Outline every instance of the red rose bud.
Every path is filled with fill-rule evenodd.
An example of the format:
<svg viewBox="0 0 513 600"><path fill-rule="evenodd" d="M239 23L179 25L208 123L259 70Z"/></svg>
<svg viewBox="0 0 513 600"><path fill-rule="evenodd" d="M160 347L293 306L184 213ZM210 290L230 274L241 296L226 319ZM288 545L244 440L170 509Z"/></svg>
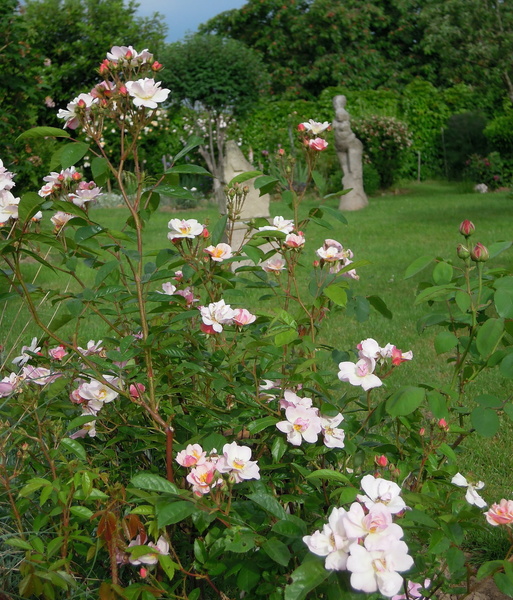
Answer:
<svg viewBox="0 0 513 600"><path fill-rule="evenodd" d="M486 262L489 258L489 252L487 248L481 243L477 243L472 250L470 254L471 259L475 262Z"/></svg>
<svg viewBox="0 0 513 600"><path fill-rule="evenodd" d="M154 62L151 67L153 71L158 71L162 69L163 67L163 65L157 61L154 61Z"/></svg>
<svg viewBox="0 0 513 600"><path fill-rule="evenodd" d="M285 150L283 148L279 148L281 149L278 149L278 153L281 157L282 156L285 154Z"/></svg>
<svg viewBox="0 0 513 600"><path fill-rule="evenodd" d="M131 384L129 388L129 393L132 398L137 399L141 397L144 392L146 388L145 388L144 384L140 383L135 383L137 384Z"/></svg>
<svg viewBox="0 0 513 600"><path fill-rule="evenodd" d="M208 229L205 226L202 233L202 237L204 238L208 238L210 234L209 233Z"/></svg>
<svg viewBox="0 0 513 600"><path fill-rule="evenodd" d="M475 227L473 223L469 220L464 220L460 225L459 230L462 235L466 237L470 237L475 230Z"/></svg>
<svg viewBox="0 0 513 600"><path fill-rule="evenodd" d="M375 460L374 458L376 465L377 465L381 467L386 467L388 464L388 460L386 456L384 455L380 455L382 456L375 456Z"/></svg>
<svg viewBox="0 0 513 600"><path fill-rule="evenodd" d="M304 123L300 123L297 128L299 132L300 131L305 131L305 127Z"/></svg>
<svg viewBox="0 0 513 600"><path fill-rule="evenodd" d="M425 434L425 429L423 426L419 431L419 435L422 436L426 435Z"/></svg>
<svg viewBox="0 0 513 600"><path fill-rule="evenodd" d="M147 568L141 567L139 574L141 578L146 578L148 574Z"/></svg>
<svg viewBox="0 0 513 600"><path fill-rule="evenodd" d="M128 95L128 91L125 85L121 85L118 89L119 94L123 96L124 96Z"/></svg>
<svg viewBox="0 0 513 600"><path fill-rule="evenodd" d="M443 418L441 418L438 422L438 426L445 431L449 431L449 427L447 421Z"/></svg>
<svg viewBox="0 0 513 600"><path fill-rule="evenodd" d="M463 260L469 258L470 256L470 252L467 247L462 244L458 244L457 249L457 254L459 258Z"/></svg>

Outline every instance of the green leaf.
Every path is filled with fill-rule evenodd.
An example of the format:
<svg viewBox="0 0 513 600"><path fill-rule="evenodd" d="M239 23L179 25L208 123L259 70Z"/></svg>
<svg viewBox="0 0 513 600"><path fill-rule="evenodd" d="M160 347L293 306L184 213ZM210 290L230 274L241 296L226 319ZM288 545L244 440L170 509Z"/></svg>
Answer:
<svg viewBox="0 0 513 600"><path fill-rule="evenodd" d="M170 494L179 495L180 492L178 488L172 483L160 476L152 473L146 473L142 472L132 477L131 484L136 488L148 491L168 493Z"/></svg>
<svg viewBox="0 0 513 600"><path fill-rule="evenodd" d="M332 481L341 482L345 483L350 484L350 481L348 477L340 472L329 469L320 469L315 471L314 471L307 476L306 479L318 479Z"/></svg>
<svg viewBox="0 0 513 600"><path fill-rule="evenodd" d="M275 497L261 492L258 492L253 494L247 495L248 499L249 499L271 514L279 519L286 519L286 513L284 509Z"/></svg>
<svg viewBox="0 0 513 600"><path fill-rule="evenodd" d="M225 546L226 550L236 553L245 553L251 550L255 547L255 534L249 533L238 533L231 539L227 540Z"/></svg>
<svg viewBox="0 0 513 600"><path fill-rule="evenodd" d="M458 548L453 546L448 549L446 554L447 566L451 573L456 573L464 567L465 563L465 556L463 552Z"/></svg>
<svg viewBox="0 0 513 600"><path fill-rule="evenodd" d="M453 273L453 269L452 265L442 261L437 263L433 270L433 279L436 285L443 285L448 284L452 281Z"/></svg>
<svg viewBox="0 0 513 600"><path fill-rule="evenodd" d="M99 286L109 275L119 267L119 261L115 260L104 263L100 268L99 267L96 271L95 287Z"/></svg>
<svg viewBox="0 0 513 600"><path fill-rule="evenodd" d="M500 288L495 292L494 297L494 301L497 312L500 317L507 319L513 319L513 289L507 288Z"/></svg>
<svg viewBox="0 0 513 600"><path fill-rule="evenodd" d="M408 279L408 278L412 277L427 267L434 259L429 256L422 256L417 259L407 267L404 275L404 279Z"/></svg>
<svg viewBox="0 0 513 600"><path fill-rule="evenodd" d="M38 212L40 205L46 201L46 198L41 198L37 193L33 192L28 192L21 197L18 210L18 217L20 222L24 223L34 216Z"/></svg>
<svg viewBox="0 0 513 600"><path fill-rule="evenodd" d="M498 573L494 575L494 580L499 590L508 596L513 598L513 577L509 574L502 573Z"/></svg>
<svg viewBox="0 0 513 600"><path fill-rule="evenodd" d="M439 529L439 524L430 517L424 512L417 509L412 509L404 512L404 519L415 523L419 523L426 526L430 528Z"/></svg>
<svg viewBox="0 0 513 600"><path fill-rule="evenodd" d="M500 425L500 421L496 412L489 408L478 406L471 412L470 417L471 422L477 433L485 437L493 437L499 429Z"/></svg>
<svg viewBox="0 0 513 600"><path fill-rule="evenodd" d="M101 157L94 157L91 163L91 171L94 179L96 180L100 178L104 175L109 173L109 166L108 162L105 158Z"/></svg>
<svg viewBox="0 0 513 600"><path fill-rule="evenodd" d="M60 151L59 156L60 162L63 169L66 169L74 165L82 159L86 155L89 150L89 145L82 142L74 142L67 145Z"/></svg>
<svg viewBox="0 0 513 600"><path fill-rule="evenodd" d="M292 583L285 587L284 600L304 600L310 592L322 583L330 575L329 571L325 569L324 562L318 559L314 559L303 562L291 575Z"/></svg>
<svg viewBox="0 0 513 600"><path fill-rule="evenodd" d="M324 205L322 207L323 214L324 213L343 224L348 224L348 222L344 215L340 210Z"/></svg>
<svg viewBox="0 0 513 600"><path fill-rule="evenodd" d="M297 330L293 329L290 329L276 334L274 338L274 342L275 346L280 347L288 344L296 340L299 336Z"/></svg>
<svg viewBox="0 0 513 600"><path fill-rule="evenodd" d="M252 562L244 562L237 576L237 587L243 591L248 592L252 590L262 579L262 575L257 565Z"/></svg>
<svg viewBox="0 0 513 600"><path fill-rule="evenodd" d="M271 454L275 462L279 463L287 449L287 443L284 438L280 436L276 436L273 441L271 448Z"/></svg>
<svg viewBox="0 0 513 600"><path fill-rule="evenodd" d="M174 156L173 162L175 163L192 150L203 143L203 139L197 136L191 136L187 141L183 149Z"/></svg>
<svg viewBox="0 0 513 600"><path fill-rule="evenodd" d="M70 134L66 131L62 129L51 127L36 127L26 131L19 135L16 141L28 139L50 137L57 137L70 138Z"/></svg>
<svg viewBox="0 0 513 600"><path fill-rule="evenodd" d="M71 506L70 509L71 514L79 518L86 520L90 519L93 515L94 514L91 510L84 506Z"/></svg>
<svg viewBox="0 0 513 600"><path fill-rule="evenodd" d="M513 379L513 353L510 353L503 359L500 365L499 369L501 374L508 379Z"/></svg>
<svg viewBox="0 0 513 600"><path fill-rule="evenodd" d="M370 295L372 296L367 296L367 299L373 308L378 312L384 317L388 319L392 319L393 313L389 309L383 299L379 296L375 295Z"/></svg>
<svg viewBox="0 0 513 600"><path fill-rule="evenodd" d="M298 522L288 519L278 521L273 525L272 530L275 533L288 537L299 537L305 534L306 526L302 527Z"/></svg>
<svg viewBox="0 0 513 600"><path fill-rule="evenodd" d="M82 243L82 242L95 236L104 231L102 227L98 224L94 224L78 228L75 233L75 242L78 244Z"/></svg>
<svg viewBox="0 0 513 600"><path fill-rule="evenodd" d="M73 453L79 458L86 461L86 452L84 448L81 443L74 439L66 438L61 439L61 444L64 448Z"/></svg>
<svg viewBox="0 0 513 600"><path fill-rule="evenodd" d="M324 288L323 293L326 297L333 301L337 306L345 307L347 303L347 293L343 288L336 285L332 285Z"/></svg>
<svg viewBox="0 0 513 600"><path fill-rule="evenodd" d="M26 541L19 538L9 538L11 539L4 540L7 545L17 548L25 550L31 551L34 549L33 548L30 543Z"/></svg>
<svg viewBox="0 0 513 600"><path fill-rule="evenodd" d="M458 290L455 295L455 300L458 307L463 313L467 312L471 306L471 299L468 293Z"/></svg>
<svg viewBox="0 0 513 600"><path fill-rule="evenodd" d="M503 560L491 560L493 561L488 561L481 565L478 570L476 575L477 581L485 578L497 571L503 568Z"/></svg>
<svg viewBox="0 0 513 600"><path fill-rule="evenodd" d="M259 176L262 175L262 171L249 171L247 172L241 173L237 176L233 177L227 185L228 188L233 186L233 184L238 183L242 183Z"/></svg>
<svg viewBox="0 0 513 600"><path fill-rule="evenodd" d="M429 409L433 414L436 419L447 418L449 415L446 398L441 394L436 391L432 390L427 392L427 397Z"/></svg>
<svg viewBox="0 0 513 600"><path fill-rule="evenodd" d="M165 554L159 554L158 557L159 563L162 569L170 581L172 580L176 569L180 569L179 565L172 561L169 555ZM190 599L190 594L189 597Z"/></svg>
<svg viewBox="0 0 513 600"><path fill-rule="evenodd" d="M180 522L192 515L197 510L194 504L188 501L179 501L175 502L169 502L165 504L157 504L156 509L157 522L159 528Z"/></svg>
<svg viewBox="0 0 513 600"><path fill-rule="evenodd" d="M262 546L262 548L270 558L279 564L285 567L288 566L291 556L291 554L286 544L274 537L267 540Z"/></svg>
<svg viewBox="0 0 513 600"><path fill-rule="evenodd" d="M408 415L415 411L422 403L425 397L425 390L422 388L411 386L408 386L401 388L388 399L386 403L386 412L393 417L404 416Z"/></svg>
<svg viewBox="0 0 513 600"><path fill-rule="evenodd" d="M504 332L504 320L497 318L490 318L482 325L477 334L476 339L476 343L477 349L483 358L487 358L495 349L502 337Z"/></svg>
<svg viewBox="0 0 513 600"><path fill-rule="evenodd" d="M189 164L182 165L174 166L167 170L166 174L170 173L189 174L204 175L212 177L212 174L207 170L199 165Z"/></svg>
<svg viewBox="0 0 513 600"><path fill-rule="evenodd" d="M436 337L434 343L435 350L437 354L441 354L453 349L458 343L458 339L452 332L446 331L441 331Z"/></svg>
<svg viewBox="0 0 513 600"><path fill-rule="evenodd" d="M446 296L455 289L455 285L451 284L447 284L449 285L432 286L422 290L417 296L414 303L416 305L422 302L426 302L443 298L445 296Z"/></svg>
<svg viewBox="0 0 513 600"><path fill-rule="evenodd" d="M220 243L224 235L228 218L228 215L224 215L219 218L212 229L211 234L211 242L214 246Z"/></svg>
<svg viewBox="0 0 513 600"><path fill-rule="evenodd" d="M278 421L278 419L272 416L268 416L249 423L246 428L250 433L254 434L258 433L271 426L275 426Z"/></svg>
<svg viewBox="0 0 513 600"><path fill-rule="evenodd" d="M259 195L262 196L269 193L273 191L279 180L271 176L261 176L256 179L254 183L255 189L259 189Z"/></svg>
<svg viewBox="0 0 513 600"><path fill-rule="evenodd" d="M513 242L511 241L502 241L491 244L489 247L488 245L489 257L490 259L495 257L512 246Z"/></svg>

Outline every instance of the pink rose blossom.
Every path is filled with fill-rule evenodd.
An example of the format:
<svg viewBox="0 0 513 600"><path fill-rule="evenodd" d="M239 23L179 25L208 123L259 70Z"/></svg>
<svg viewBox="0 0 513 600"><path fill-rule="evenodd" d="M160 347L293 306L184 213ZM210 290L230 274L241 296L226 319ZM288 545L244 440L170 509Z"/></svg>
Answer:
<svg viewBox="0 0 513 600"><path fill-rule="evenodd" d="M205 252L209 254L212 260L216 262L221 262L232 257L233 255L232 248L228 244L224 243L220 243L216 246L211 245L204 249Z"/></svg>
<svg viewBox="0 0 513 600"><path fill-rule="evenodd" d="M271 273L277 273L285 269L286 269L286 262L280 255L276 255L263 263L262 267L264 271Z"/></svg>
<svg viewBox="0 0 513 600"><path fill-rule="evenodd" d="M513 501L511 500L501 499L499 504L494 503L487 512L484 513L488 522L489 523L494 526L503 525L508 525L513 523Z"/></svg>
<svg viewBox="0 0 513 600"><path fill-rule="evenodd" d="M375 366L375 360L370 358L362 357L356 364L351 362L341 362L339 365L339 370L338 377L341 381L349 383L354 386L361 386L364 391L381 386L383 382L373 373Z"/></svg>
<svg viewBox="0 0 513 600"><path fill-rule="evenodd" d="M285 245L291 248L299 248L305 245L305 238L302 232L298 232L297 234L291 233L287 234L285 241Z"/></svg>
<svg viewBox="0 0 513 600"><path fill-rule="evenodd" d="M217 475L216 465L211 462L206 462L196 466L188 475L186 479L192 485L192 489L195 494L199 496L209 493L212 487L214 487L220 483L223 479L218 478Z"/></svg>
<svg viewBox="0 0 513 600"><path fill-rule="evenodd" d="M168 224L168 228L171 230L168 234L168 238L171 242L176 239L184 238L193 239L203 234L204 226L194 219L185 220L175 219L171 219Z"/></svg>
<svg viewBox="0 0 513 600"><path fill-rule="evenodd" d="M317 137L308 141L308 146L312 149L318 151L322 151L326 149L328 145L327 141L321 138Z"/></svg>
<svg viewBox="0 0 513 600"><path fill-rule="evenodd" d="M234 323L239 326L244 326L252 323L256 320L256 316L250 312L246 309L239 308L234 310L235 314L233 318Z"/></svg>
<svg viewBox="0 0 513 600"><path fill-rule="evenodd" d="M300 446L303 440L309 443L315 443L321 430L321 421L318 415L318 410L315 408L295 407L291 406L286 409L285 414L287 420L277 423L276 426L280 431L287 434L287 441L293 445Z"/></svg>
<svg viewBox="0 0 513 600"><path fill-rule="evenodd" d="M68 353L64 346L60 345L56 347L49 350L49 356L55 360L62 360Z"/></svg>
<svg viewBox="0 0 513 600"><path fill-rule="evenodd" d="M187 468L192 467L203 464L207 462L206 457L206 453L199 444L189 444L186 448L178 453L175 460L180 465Z"/></svg>

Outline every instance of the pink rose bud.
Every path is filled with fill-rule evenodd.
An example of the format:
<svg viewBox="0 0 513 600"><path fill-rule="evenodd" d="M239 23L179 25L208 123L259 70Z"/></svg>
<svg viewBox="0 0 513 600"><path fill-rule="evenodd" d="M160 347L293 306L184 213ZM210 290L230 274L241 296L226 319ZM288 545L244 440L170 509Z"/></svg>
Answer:
<svg viewBox="0 0 513 600"><path fill-rule="evenodd" d="M438 425L442 430L447 431L449 430L449 427L447 421L443 418L442 418L438 421Z"/></svg>
<svg viewBox="0 0 513 600"><path fill-rule="evenodd" d="M203 323L201 323L200 327L202 332L206 333L207 334L215 335L216 333L212 325L207 325Z"/></svg>
<svg viewBox="0 0 513 600"><path fill-rule="evenodd" d="M486 262L489 258L489 252L487 248L481 243L477 243L472 250L470 254L472 261L477 262Z"/></svg>
<svg viewBox="0 0 513 600"><path fill-rule="evenodd" d="M128 95L128 91L125 85L121 85L118 89L119 94L123 96L124 96Z"/></svg>
<svg viewBox="0 0 513 600"><path fill-rule="evenodd" d="M139 574L141 578L146 578L148 574L147 568L141 567Z"/></svg>
<svg viewBox="0 0 513 600"><path fill-rule="evenodd" d="M144 384L140 383L135 383L137 384L131 384L129 388L129 393L132 398L136 399L141 398L146 388L145 388Z"/></svg>
<svg viewBox="0 0 513 600"><path fill-rule="evenodd" d="M163 67L163 65L157 61L154 61L154 62L151 67L153 71L158 71L162 69Z"/></svg>
<svg viewBox="0 0 513 600"><path fill-rule="evenodd" d="M458 244L457 249L457 254L459 258L463 260L469 258L470 256L470 252L467 247L462 244Z"/></svg>
<svg viewBox="0 0 513 600"><path fill-rule="evenodd" d="M419 435L422 436L426 435L425 434L425 429L423 426L419 431Z"/></svg>
<svg viewBox="0 0 513 600"><path fill-rule="evenodd" d="M202 234L201 234L203 238L208 238L210 234L207 228L205 227L203 230Z"/></svg>
<svg viewBox="0 0 513 600"><path fill-rule="evenodd" d="M320 263L318 260L314 260L316 261L313 261L313 267L319 267Z"/></svg>
<svg viewBox="0 0 513 600"><path fill-rule="evenodd" d="M281 147L278 151L278 153L281 157L282 156L285 154L285 150L282 148Z"/></svg>
<svg viewBox="0 0 513 600"><path fill-rule="evenodd" d="M305 131L305 127L304 123L300 123L297 128L299 132L300 131Z"/></svg>
<svg viewBox="0 0 513 600"><path fill-rule="evenodd" d="M375 456L375 460L374 458L376 465L377 465L381 467L386 467L388 464L388 460L386 456L384 455L380 455L382 456Z"/></svg>
<svg viewBox="0 0 513 600"><path fill-rule="evenodd" d="M459 230L462 235L466 237L470 237L475 230L475 227L473 223L469 220L464 220L460 225Z"/></svg>
<svg viewBox="0 0 513 600"><path fill-rule="evenodd" d="M100 74L103 74L109 70L110 66L110 62L108 59L104 59L104 61L100 64L99 71Z"/></svg>

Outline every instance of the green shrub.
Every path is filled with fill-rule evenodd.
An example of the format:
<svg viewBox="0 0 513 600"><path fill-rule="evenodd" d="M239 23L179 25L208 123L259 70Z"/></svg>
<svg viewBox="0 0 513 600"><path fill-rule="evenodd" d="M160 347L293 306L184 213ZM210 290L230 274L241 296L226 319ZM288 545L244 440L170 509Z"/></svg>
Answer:
<svg viewBox="0 0 513 600"><path fill-rule="evenodd" d="M363 168L363 181L364 189L367 195L370 196L376 195L376 194L380 189L380 176L375 166L369 163L364 163Z"/></svg>
<svg viewBox="0 0 513 600"><path fill-rule="evenodd" d="M468 158L474 154L485 156L488 150L488 143L484 131L486 124L486 118L480 113L467 112L453 115L448 119L445 129L442 132L441 139L444 150L445 168L446 174L450 179L460 180L463 175Z"/></svg>
<svg viewBox="0 0 513 600"><path fill-rule="evenodd" d="M503 162L498 152L492 152L487 157L483 157L476 154L471 155L467 161L466 170L467 178L477 184L482 183L486 184L490 190L494 190L500 187L503 182Z"/></svg>
<svg viewBox="0 0 513 600"><path fill-rule="evenodd" d="M380 186L384 189L389 188L397 178L403 166L407 149L411 144L410 135L407 124L390 117L375 116L358 119L353 122L353 130L358 138L363 142L365 154L379 174Z"/></svg>

